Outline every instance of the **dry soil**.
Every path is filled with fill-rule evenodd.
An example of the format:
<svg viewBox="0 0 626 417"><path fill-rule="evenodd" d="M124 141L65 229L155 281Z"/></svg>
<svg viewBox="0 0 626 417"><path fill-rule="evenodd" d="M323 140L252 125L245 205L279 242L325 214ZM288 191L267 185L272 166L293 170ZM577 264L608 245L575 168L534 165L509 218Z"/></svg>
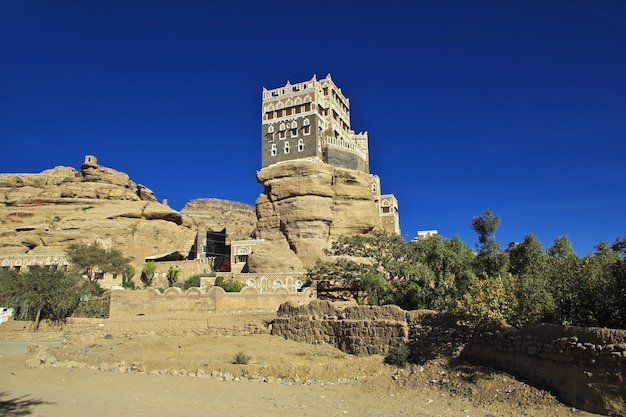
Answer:
<svg viewBox="0 0 626 417"><path fill-rule="evenodd" d="M87 338L68 344L61 344L63 332L47 327L36 333L30 332L24 322L10 322L0 325L0 416L151 416L420 416L582 416L593 415L560 404L550 393L533 388L506 374L483 368L437 360L421 366L412 366L402 369L384 364L382 356L358 357L348 355L330 346L303 344L268 335L236 337L218 337L214 336L117 338L93 341ZM238 352L250 357L247 364L232 364Z"/></svg>

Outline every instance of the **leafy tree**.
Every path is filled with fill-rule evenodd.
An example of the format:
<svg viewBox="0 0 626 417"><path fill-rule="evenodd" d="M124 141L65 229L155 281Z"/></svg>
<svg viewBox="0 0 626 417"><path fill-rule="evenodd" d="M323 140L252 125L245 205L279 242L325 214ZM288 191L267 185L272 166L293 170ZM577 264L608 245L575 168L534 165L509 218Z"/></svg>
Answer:
<svg viewBox="0 0 626 417"><path fill-rule="evenodd" d="M481 215L472 217L472 228L478 235L478 243L476 244L477 254L475 260L475 269L477 274L489 277L501 277L507 265L507 256L500 244L495 237L495 233L500 223L499 217L493 214L490 209L486 209Z"/></svg>
<svg viewBox="0 0 626 417"><path fill-rule="evenodd" d="M561 259L570 257L575 255L573 250L572 245L567 236L560 236L555 238L553 245L547 250L547 254L553 258L557 258Z"/></svg>
<svg viewBox="0 0 626 417"><path fill-rule="evenodd" d="M358 303L365 303L367 295L364 292L364 288L360 285L361 279L372 266L359 263L345 257L340 257L334 262L326 262L318 260L313 268L308 271L308 276L310 280L317 283L318 294L334 292L349 292Z"/></svg>
<svg viewBox="0 0 626 417"><path fill-rule="evenodd" d="M482 279L474 279L471 284L467 293L458 301L456 312L469 318L476 320L488 320L507 321L513 316L516 306L516 300L514 295L505 286L502 280L497 278L489 277Z"/></svg>
<svg viewBox="0 0 626 417"><path fill-rule="evenodd" d="M513 318L513 324L522 325L543 320L546 315L555 309L550 286L550 282L547 276L547 256L543 251L542 243L530 232L525 237L524 241L511 247L509 251L509 271L513 276L511 286L517 300L516 311Z"/></svg>
<svg viewBox="0 0 626 417"><path fill-rule="evenodd" d="M157 267L156 263L152 261L150 261L145 263L142 269L142 271L141 280L146 288L151 286L153 281L153 280Z"/></svg>
<svg viewBox="0 0 626 417"><path fill-rule="evenodd" d="M78 268L79 272L85 274L92 286L102 277L97 273L111 273L115 274L123 272L129 261L127 257L123 256L121 252L115 249L107 250L95 244L89 245L82 243L73 243L66 249L66 253L71 263Z"/></svg>
<svg viewBox="0 0 626 417"><path fill-rule="evenodd" d="M456 306L456 302L468 289L470 283L474 277L473 266L474 256L471 250L457 235L450 240L436 234L426 239L409 242L409 245L413 247L413 262L423 263L432 271L433 275L429 282L429 294L419 306L421 308L426 308L449 311ZM427 272L423 271L422 275Z"/></svg>
<svg viewBox="0 0 626 417"><path fill-rule="evenodd" d="M133 265L129 264L127 264L124 271L123 270L122 281L122 287L124 288L131 289L135 289L135 284L132 280L136 272L136 271Z"/></svg>
<svg viewBox="0 0 626 417"><path fill-rule="evenodd" d="M37 330L42 319L47 319L53 321L60 321L71 315L78 305L80 299L88 293L89 285L76 273L55 268L38 266L30 266L28 271L19 273L13 270L0 271L0 304L13 307L18 317L34 321L33 328Z"/></svg>
<svg viewBox="0 0 626 417"><path fill-rule="evenodd" d="M168 285L169 287L173 287L176 282L177 282L180 275L180 271L176 268L170 267L168 270L167 275Z"/></svg>

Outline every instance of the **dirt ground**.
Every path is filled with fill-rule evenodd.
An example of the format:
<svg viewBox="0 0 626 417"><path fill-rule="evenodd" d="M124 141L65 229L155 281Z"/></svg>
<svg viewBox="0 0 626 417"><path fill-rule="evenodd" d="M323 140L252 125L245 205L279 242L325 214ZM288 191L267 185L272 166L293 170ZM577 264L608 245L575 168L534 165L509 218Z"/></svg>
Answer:
<svg viewBox="0 0 626 417"><path fill-rule="evenodd" d="M403 369L383 364L383 356L359 357L348 355L330 346L303 344L268 335L233 337L218 336L117 338L61 344L62 332L46 327L38 333L29 332L21 321L0 324L0 415L13 416L173 416L461 416L481 417L510 416L590 416L594 415L562 405L549 393L535 389L505 374L461 363L449 364L442 360ZM239 353L250 357L247 364L234 364L233 359Z"/></svg>

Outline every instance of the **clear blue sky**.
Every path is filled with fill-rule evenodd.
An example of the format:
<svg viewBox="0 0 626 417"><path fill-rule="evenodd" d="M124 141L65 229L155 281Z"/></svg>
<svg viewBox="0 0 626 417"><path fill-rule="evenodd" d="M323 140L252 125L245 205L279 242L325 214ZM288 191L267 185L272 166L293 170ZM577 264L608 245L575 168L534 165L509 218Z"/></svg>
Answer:
<svg viewBox="0 0 626 417"><path fill-rule="evenodd" d="M152 189L159 200L166 199L178 211L191 199L210 197L254 203L262 189L254 177L261 164L261 90L330 74L351 102L352 129L370 133L371 172L381 176L383 193L394 193L399 201L402 234L408 240L419 230L436 229L447 238L457 234L472 247L476 241L470 218L489 208L502 219L497 237L504 246L532 231L548 248L556 236L568 235L580 255L590 252L599 241L625 237L626 225L626 0L454 0L362 2L232 1L72 1L0 0L0 173L35 173L60 165L79 168L86 154L96 155L100 164L129 174L131 179Z"/></svg>

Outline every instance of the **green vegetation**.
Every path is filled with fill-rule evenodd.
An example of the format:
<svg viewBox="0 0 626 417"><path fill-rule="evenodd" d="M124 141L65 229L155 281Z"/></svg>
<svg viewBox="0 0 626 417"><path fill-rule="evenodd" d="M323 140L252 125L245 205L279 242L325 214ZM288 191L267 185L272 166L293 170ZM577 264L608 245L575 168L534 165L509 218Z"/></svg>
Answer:
<svg viewBox="0 0 626 417"><path fill-rule="evenodd" d="M409 360L410 354L410 349L408 345L404 344L400 344L399 346L392 348L386 356L384 360L385 363L391 365L395 365L399 367L405 367Z"/></svg>
<svg viewBox="0 0 626 417"><path fill-rule="evenodd" d="M14 317L23 320L34 320L33 329L37 330L42 319L46 319L53 322L62 321L74 313L82 298L87 298L90 291L90 285L73 271L66 271L52 267L33 266L29 267L28 271L19 273L14 270L0 270L0 305L14 308Z"/></svg>
<svg viewBox="0 0 626 417"><path fill-rule="evenodd" d="M235 364L248 364L251 358L251 356L247 355L243 352L238 352L233 356L232 363Z"/></svg>
<svg viewBox="0 0 626 417"><path fill-rule="evenodd" d="M145 263L142 269L142 273L141 278L140 278L145 288L150 287L152 284L155 272L156 272L157 267L155 262L150 261L150 262Z"/></svg>
<svg viewBox="0 0 626 417"><path fill-rule="evenodd" d="M184 282L184 289L186 290L190 288L197 288L201 286L201 278L204 277L214 277L216 273L212 272L210 273L206 273L196 274L191 276L186 280Z"/></svg>
<svg viewBox="0 0 626 417"><path fill-rule="evenodd" d="M372 234L339 238L327 253L337 258L331 262L319 262L308 271L309 278L316 283L319 293L348 294L359 303L372 305L395 304L407 310L424 309L453 312L474 320L501 320L517 326L540 322L620 328L626 328L626 238L612 243L600 242L593 253L580 257L575 254L567 237L557 237L552 246L545 250L538 238L529 232L522 242L511 244L505 251L494 236L501 220L488 209L480 215L472 218L471 227L479 235L475 253L456 235L451 240L438 235L405 243L400 236L376 232Z"/></svg>
<svg viewBox="0 0 626 417"><path fill-rule="evenodd" d="M107 273L117 274L123 272L129 261L120 251L113 249L107 250L95 244L91 245L80 243L76 243L71 245L66 249L66 253L73 267L77 269L79 273L86 275L90 283L94 285L102 278L102 274Z"/></svg>
<svg viewBox="0 0 626 417"><path fill-rule="evenodd" d="M239 292L244 288L244 284L231 278L225 281L223 277L217 277L215 281L214 285L223 288L227 292Z"/></svg>
<svg viewBox="0 0 626 417"><path fill-rule="evenodd" d="M173 287L176 282L178 281L180 274L180 270L176 268L172 267L170 267L167 273L168 287Z"/></svg>
<svg viewBox="0 0 626 417"><path fill-rule="evenodd" d="M133 265L129 264L127 264L124 271L123 270L122 281L122 287L128 289L135 289L135 284L132 280L136 272L136 271Z"/></svg>

